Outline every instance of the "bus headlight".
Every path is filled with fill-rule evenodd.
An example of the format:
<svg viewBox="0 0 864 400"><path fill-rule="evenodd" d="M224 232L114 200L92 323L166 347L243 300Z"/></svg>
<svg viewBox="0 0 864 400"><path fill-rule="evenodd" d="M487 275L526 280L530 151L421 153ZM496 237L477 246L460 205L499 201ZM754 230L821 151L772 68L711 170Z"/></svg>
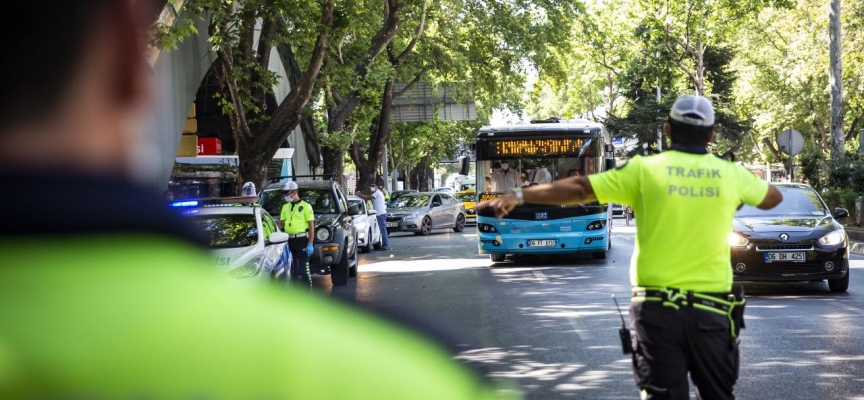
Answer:
<svg viewBox="0 0 864 400"><path fill-rule="evenodd" d="M607 221L603 220L597 220L599 221L594 221L588 224L586 230L599 230L604 228Z"/></svg>
<svg viewBox="0 0 864 400"><path fill-rule="evenodd" d="M743 247L749 245L749 240L739 233L733 232L728 235L728 244L733 247Z"/></svg>
<svg viewBox="0 0 864 400"><path fill-rule="evenodd" d="M478 226L478 230L482 232L489 233L494 233L498 232L495 226L488 224L479 224Z"/></svg>
<svg viewBox="0 0 864 400"><path fill-rule="evenodd" d="M842 244L845 240L845 231L841 229L837 229L825 235L819 239L819 243L823 245L837 245Z"/></svg>
<svg viewBox="0 0 864 400"><path fill-rule="evenodd" d="M319 227L316 231L315 236L317 241L327 241L330 239L331 235L330 230L325 227Z"/></svg>

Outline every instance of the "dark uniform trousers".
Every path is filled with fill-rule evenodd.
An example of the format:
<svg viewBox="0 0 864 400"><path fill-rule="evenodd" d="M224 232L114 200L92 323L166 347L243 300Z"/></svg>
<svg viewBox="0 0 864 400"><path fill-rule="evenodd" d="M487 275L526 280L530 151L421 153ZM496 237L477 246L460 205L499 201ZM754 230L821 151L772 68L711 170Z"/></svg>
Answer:
<svg viewBox="0 0 864 400"><path fill-rule="evenodd" d="M695 387L698 399L734 399L733 387L737 380L739 368L739 352L737 339L732 337L729 320L726 316L684 305L676 309L656 301L632 301L630 309L631 337L634 351L632 357L636 382L644 398L655 400L660 399L689 399L688 370Z"/></svg>
<svg viewBox="0 0 864 400"><path fill-rule="evenodd" d="M306 252L306 248L309 242L308 238L305 236L294 238L290 238L288 242L288 246L292 256L291 278L295 280L298 278L304 283L304 286L311 288L311 279L309 265L308 266L309 257Z"/></svg>

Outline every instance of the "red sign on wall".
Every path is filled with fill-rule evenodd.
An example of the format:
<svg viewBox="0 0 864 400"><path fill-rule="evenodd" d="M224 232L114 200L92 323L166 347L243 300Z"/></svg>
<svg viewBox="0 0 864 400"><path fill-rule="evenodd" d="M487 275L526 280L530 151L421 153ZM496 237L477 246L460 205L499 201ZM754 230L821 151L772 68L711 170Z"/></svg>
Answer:
<svg viewBox="0 0 864 400"><path fill-rule="evenodd" d="M198 138L197 149L197 155L220 155L222 152L222 147L221 140L217 138Z"/></svg>

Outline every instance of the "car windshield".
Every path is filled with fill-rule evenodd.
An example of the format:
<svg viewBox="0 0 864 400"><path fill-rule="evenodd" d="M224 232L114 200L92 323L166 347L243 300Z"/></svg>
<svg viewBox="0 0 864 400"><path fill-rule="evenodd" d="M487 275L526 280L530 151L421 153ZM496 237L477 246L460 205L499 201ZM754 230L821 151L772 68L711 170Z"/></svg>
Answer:
<svg viewBox="0 0 864 400"><path fill-rule="evenodd" d="M470 192L466 193L457 193L453 196L460 202L472 202L476 201L476 194L473 192Z"/></svg>
<svg viewBox="0 0 864 400"><path fill-rule="evenodd" d="M227 215L197 215L186 217L191 219L193 223L200 231L204 233L208 241L210 248L232 248L247 247L255 245L258 241L258 230L256 221L254 215L248 214L229 214Z"/></svg>
<svg viewBox="0 0 864 400"><path fill-rule="evenodd" d="M331 191L325 188L317 189L306 189L300 188L300 198L312 205L313 212L317 214L333 214L338 213L338 207L336 201L332 198ZM272 215L279 215L283 206L286 202L284 199L284 192L279 188L278 190L270 190L266 191L262 194L260 204L266 211Z"/></svg>
<svg viewBox="0 0 864 400"><path fill-rule="evenodd" d="M407 208L426 207L429 203L430 195L403 195L392 202L391 207L396 208Z"/></svg>
<svg viewBox="0 0 864 400"><path fill-rule="evenodd" d="M736 212L736 217L762 217L785 216L826 216L828 212L815 190L807 187L785 186L777 186L783 196L783 201L774 208L767 210L761 210L754 206L744 205L741 209Z"/></svg>

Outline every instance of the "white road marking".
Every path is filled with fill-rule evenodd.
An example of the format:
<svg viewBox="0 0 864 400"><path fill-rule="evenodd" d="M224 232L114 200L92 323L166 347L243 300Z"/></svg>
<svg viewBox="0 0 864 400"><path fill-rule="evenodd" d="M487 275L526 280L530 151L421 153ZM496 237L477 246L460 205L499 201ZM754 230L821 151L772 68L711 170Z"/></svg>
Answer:
<svg viewBox="0 0 864 400"><path fill-rule="evenodd" d="M545 275L540 271L536 271L536 270L532 272L538 280L542 283L545 284L549 284L550 282Z"/></svg>
<svg viewBox="0 0 864 400"><path fill-rule="evenodd" d="M567 319L579 337L583 340L588 340L595 339L593 335L584 323L577 317L568 317Z"/></svg>
<svg viewBox="0 0 864 400"><path fill-rule="evenodd" d="M859 308L842 302L833 302L832 304L851 312L864 316L864 309Z"/></svg>

